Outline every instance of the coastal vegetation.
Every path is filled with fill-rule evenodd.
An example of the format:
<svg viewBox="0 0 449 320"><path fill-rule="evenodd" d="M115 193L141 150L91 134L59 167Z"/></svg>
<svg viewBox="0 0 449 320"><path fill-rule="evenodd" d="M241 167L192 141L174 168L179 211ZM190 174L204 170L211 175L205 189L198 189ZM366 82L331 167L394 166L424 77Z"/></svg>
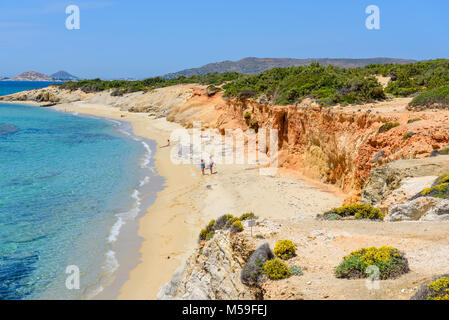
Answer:
<svg viewBox="0 0 449 320"><path fill-rule="evenodd" d="M274 258L276 259L267 260L264 265L263 268L264 273L272 280L279 280L287 278L291 276L291 272L288 266L281 260L278 258Z"/></svg>
<svg viewBox="0 0 449 320"><path fill-rule="evenodd" d="M380 209L374 207L369 204L351 204L353 205L348 205L332 209L324 213L321 217L327 220L338 220L342 218L346 218L349 217L357 219L384 220L384 215Z"/></svg>
<svg viewBox="0 0 449 320"><path fill-rule="evenodd" d="M385 99L385 97L382 86L375 77L369 74L367 70L359 68L345 69L332 66L325 67L313 62L310 66L305 66L285 68L276 68L254 75L243 76L223 86L224 92L224 96L242 99L257 98L263 95L265 97L274 104L284 105L302 102L304 98L309 97L314 99L325 105L333 105L339 103L358 103Z"/></svg>
<svg viewBox="0 0 449 320"><path fill-rule="evenodd" d="M112 90L111 95L121 95L133 92L150 90L180 84L196 84L207 85L207 94L211 96L222 90L225 97L240 99L255 99L263 97L267 102L282 105L299 103L306 98L311 98L323 106L355 104L385 100L388 96L407 97L423 93L415 97L410 105L428 105L437 104L449 105L449 60L442 59L405 64L371 64L364 67L350 68L342 68L331 65L325 66L315 62L307 66L275 68L256 74L242 74L234 72L218 73L210 73L202 75L180 76L175 78L157 77L134 81L118 80L109 81L97 79L76 81L70 81L55 85L63 89L75 90L80 89L86 93ZM377 79L377 76L389 77L391 79L385 89Z"/></svg>
<svg viewBox="0 0 449 320"><path fill-rule="evenodd" d="M449 275L443 275L434 279L429 283L422 285L418 292L412 297L412 300L449 300Z"/></svg>
<svg viewBox="0 0 449 320"><path fill-rule="evenodd" d="M228 214L221 216L216 220L211 220L205 228L201 230L199 236L199 240L208 241L214 237L216 231L221 230L228 230L232 233L237 233L243 231L244 229L243 225L241 221L251 218L255 218L254 213L246 213L241 216L241 218L232 216L232 214Z"/></svg>
<svg viewBox="0 0 449 320"><path fill-rule="evenodd" d="M409 105L413 107L419 106L428 107L434 106L440 108L449 108L449 86L445 86L437 88L431 89L421 93L412 100Z"/></svg>
<svg viewBox="0 0 449 320"><path fill-rule="evenodd" d="M367 278L374 269L367 269L371 266L377 267L376 272L378 269L378 277L382 280L395 278L409 271L408 262L404 255L395 248L387 246L384 246L379 248L372 247L368 248L363 248L353 252L349 255L344 257L340 265L337 266L335 270L335 277L340 278L354 279L363 278Z"/></svg>
<svg viewBox="0 0 449 320"><path fill-rule="evenodd" d="M427 90L449 85L449 60L445 59L437 59L435 60L423 61L419 62L399 65L400 64L385 64L369 65L364 68L373 74L374 74L392 78L385 89L385 93L400 97L405 97Z"/></svg>
<svg viewBox="0 0 449 320"><path fill-rule="evenodd" d="M211 95L220 89L216 87L226 82L235 80L243 75L233 72L217 74L217 73L202 75L195 75L188 77L182 76L172 79L168 79L160 77L155 77L142 80L129 81L125 80L115 80L109 81L107 80L95 79L76 81L70 81L55 85L62 89L75 90L79 89L86 93L100 92L106 90L112 90L112 95L121 95L134 92L150 90L165 87L181 84L197 84L208 85Z"/></svg>
<svg viewBox="0 0 449 320"><path fill-rule="evenodd" d="M417 121L421 121L423 119L419 118L415 118L413 119L409 119L407 122L407 124L411 124L417 122Z"/></svg>
<svg viewBox="0 0 449 320"><path fill-rule="evenodd" d="M282 240L277 242L274 248L274 254L278 257L284 260L290 259L292 257L296 254L296 247L292 241L290 240Z"/></svg>
<svg viewBox="0 0 449 320"><path fill-rule="evenodd" d="M444 199L449 199L449 173L442 175L436 179L430 188L427 188L423 190L417 195L412 199L414 199L420 197L432 197ZM447 148L448 150L449 152L449 148Z"/></svg>
<svg viewBox="0 0 449 320"><path fill-rule="evenodd" d="M294 265L290 265L292 266L289 266L289 269L292 276L299 276L303 275L303 271L302 270L299 266Z"/></svg>
<svg viewBox="0 0 449 320"><path fill-rule="evenodd" d="M379 128L378 133L381 133L386 132L400 125L399 123L395 122L388 122L384 124Z"/></svg>

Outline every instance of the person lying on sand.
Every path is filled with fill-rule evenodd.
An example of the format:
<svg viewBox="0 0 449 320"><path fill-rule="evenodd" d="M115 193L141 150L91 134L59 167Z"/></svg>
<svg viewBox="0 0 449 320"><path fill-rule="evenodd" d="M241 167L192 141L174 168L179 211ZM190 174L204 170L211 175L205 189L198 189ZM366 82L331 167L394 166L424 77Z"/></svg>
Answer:
<svg viewBox="0 0 449 320"><path fill-rule="evenodd" d="M162 148L169 147L170 145L170 141L168 138L167 143L167 144L163 146L159 147Z"/></svg>

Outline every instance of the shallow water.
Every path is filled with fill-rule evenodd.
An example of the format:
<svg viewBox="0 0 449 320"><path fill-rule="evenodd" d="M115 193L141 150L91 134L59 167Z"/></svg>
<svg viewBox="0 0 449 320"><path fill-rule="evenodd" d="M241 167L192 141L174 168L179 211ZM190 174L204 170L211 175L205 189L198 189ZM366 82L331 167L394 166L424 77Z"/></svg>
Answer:
<svg viewBox="0 0 449 320"><path fill-rule="evenodd" d="M0 104L0 299L74 299L89 298L101 291L105 283L109 283L119 264L116 257L115 247L124 224L135 222L142 205L142 190L157 179L152 163L149 142L135 137L120 123L69 114L42 108L20 105ZM80 290L70 290L66 288L66 267L75 264L80 270ZM136 236L134 246L138 243Z"/></svg>

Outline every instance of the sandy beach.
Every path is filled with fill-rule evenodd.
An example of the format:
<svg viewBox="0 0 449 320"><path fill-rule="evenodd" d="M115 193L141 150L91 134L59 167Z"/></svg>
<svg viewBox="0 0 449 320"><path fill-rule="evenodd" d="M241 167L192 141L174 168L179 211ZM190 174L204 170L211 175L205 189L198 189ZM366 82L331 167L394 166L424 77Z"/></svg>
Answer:
<svg viewBox="0 0 449 320"><path fill-rule="evenodd" d="M144 239L140 252L141 256L139 265L129 274L129 278L121 288L118 297L108 297L107 292L99 298L138 299L155 299L160 287L171 279L172 275L197 245L198 233L208 221L226 213L239 214L250 211L264 218L313 217L327 209L341 205L343 198L335 190L321 184L292 176L287 173L274 177L259 175L259 170L254 170L248 165L217 165L217 174L202 176L198 167L193 165L176 165L170 161L170 148L159 148L165 145L171 131L181 127L179 124L168 122L164 118L152 119L145 113L132 113L105 105L77 102L68 104L61 104L53 107L57 110L97 116L130 122L136 135L157 141L158 147L155 154L155 164L159 174L165 178L164 189L158 193L156 201L147 210L147 214L139 220L139 235Z"/></svg>

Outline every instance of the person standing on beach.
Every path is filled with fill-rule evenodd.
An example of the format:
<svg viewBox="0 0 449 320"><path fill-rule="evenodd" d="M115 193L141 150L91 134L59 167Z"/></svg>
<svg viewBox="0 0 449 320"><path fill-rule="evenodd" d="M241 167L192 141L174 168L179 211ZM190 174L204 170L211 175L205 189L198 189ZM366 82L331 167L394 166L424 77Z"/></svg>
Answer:
<svg viewBox="0 0 449 320"><path fill-rule="evenodd" d="M204 177L205 173L205 163L203 159L201 159L201 168L202 174Z"/></svg>
<svg viewBox="0 0 449 320"><path fill-rule="evenodd" d="M212 176L213 172L214 162L212 156L210 158L209 165L210 173Z"/></svg>

